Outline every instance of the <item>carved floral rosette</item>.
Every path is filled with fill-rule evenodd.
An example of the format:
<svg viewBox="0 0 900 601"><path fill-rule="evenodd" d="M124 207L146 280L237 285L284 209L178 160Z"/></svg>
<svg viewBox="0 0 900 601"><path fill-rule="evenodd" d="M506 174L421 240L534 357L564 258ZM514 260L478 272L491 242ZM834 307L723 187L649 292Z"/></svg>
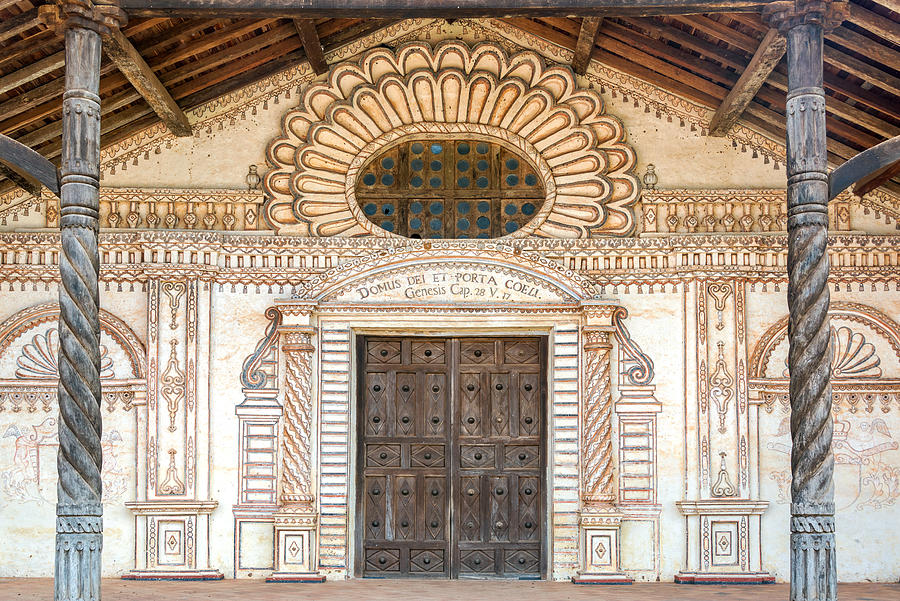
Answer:
<svg viewBox="0 0 900 601"><path fill-rule="evenodd" d="M635 164L635 152L626 143L622 122L605 114L601 97L592 90L578 89L572 71L565 67L548 67L534 51L509 55L499 45L484 43L471 48L454 40L433 47L421 42L408 43L395 50L379 48L365 53L359 62L336 65L326 80L306 89L298 108L287 112L282 123L283 136L270 143L267 153L271 167L262 184L269 198L265 216L278 232L317 236L396 236L371 223L356 202L355 189L360 169L381 149L414 136L431 136L438 139L467 137L495 142L527 157L544 184L547 199L531 221L509 237L537 236L571 238L589 237L592 233L625 236L635 231L634 205L640 192L637 178L630 173Z"/></svg>

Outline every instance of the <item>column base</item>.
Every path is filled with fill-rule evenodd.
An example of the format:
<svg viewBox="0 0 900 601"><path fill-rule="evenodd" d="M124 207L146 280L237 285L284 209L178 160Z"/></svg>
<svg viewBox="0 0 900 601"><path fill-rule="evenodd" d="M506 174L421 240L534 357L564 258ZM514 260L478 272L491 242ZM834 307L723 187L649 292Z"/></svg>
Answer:
<svg viewBox="0 0 900 601"><path fill-rule="evenodd" d="M601 574L580 574L572 578L571 581L573 584L584 585L630 585L634 583L632 578L623 573L605 573Z"/></svg>
<svg viewBox="0 0 900 601"><path fill-rule="evenodd" d="M774 584L775 580L774 576L766 572L742 573L687 572L679 572L674 579L675 583L680 584L696 584L700 585L709 584L717 585L728 584L753 585L760 584Z"/></svg>
<svg viewBox="0 0 900 601"><path fill-rule="evenodd" d="M275 572L266 578L266 582L271 583L323 583L327 580L325 575L313 573L306 574L285 572Z"/></svg>
<svg viewBox="0 0 900 601"><path fill-rule="evenodd" d="M222 580L224 576L217 570L181 570L177 571L157 570L133 570L121 576L122 580L149 581L209 581Z"/></svg>

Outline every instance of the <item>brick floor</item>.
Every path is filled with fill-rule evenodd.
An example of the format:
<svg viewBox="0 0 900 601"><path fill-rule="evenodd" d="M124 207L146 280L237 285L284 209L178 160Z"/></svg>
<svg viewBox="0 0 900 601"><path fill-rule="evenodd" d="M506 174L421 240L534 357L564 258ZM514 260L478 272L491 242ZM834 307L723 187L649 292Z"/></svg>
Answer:
<svg viewBox="0 0 900 601"><path fill-rule="evenodd" d="M307 599L318 601L526 601L608 600L613 601L688 601L719 600L788 601L788 587L783 584L754 586L677 585L673 584L636 584L628 586L581 586L562 582L488 581L355 580L314 584L270 584L251 580L207 582L132 582L110 579L103 582L103 598L116 601L178 601L182 600L299 601ZM47 601L53 598L51 579L16 579L0 578L0 601ZM839 586L840 601L900 601L900 584L844 584Z"/></svg>

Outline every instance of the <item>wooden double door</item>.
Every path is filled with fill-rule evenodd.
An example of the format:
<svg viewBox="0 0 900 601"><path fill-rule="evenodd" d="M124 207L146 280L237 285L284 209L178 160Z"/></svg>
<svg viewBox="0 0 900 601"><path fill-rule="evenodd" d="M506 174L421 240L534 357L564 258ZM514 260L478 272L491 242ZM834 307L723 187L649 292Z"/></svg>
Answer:
<svg viewBox="0 0 900 601"><path fill-rule="evenodd" d="M358 439L356 575L387 577L545 577L545 397L546 339L541 337L477 338L403 338L363 337L358 340Z"/></svg>

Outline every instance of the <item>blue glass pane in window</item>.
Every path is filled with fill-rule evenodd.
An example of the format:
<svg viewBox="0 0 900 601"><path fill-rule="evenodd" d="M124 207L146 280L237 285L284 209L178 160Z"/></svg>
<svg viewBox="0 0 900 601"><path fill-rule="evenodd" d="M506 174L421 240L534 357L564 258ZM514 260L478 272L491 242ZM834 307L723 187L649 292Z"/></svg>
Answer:
<svg viewBox="0 0 900 601"><path fill-rule="evenodd" d="M469 144L465 143L461 143L457 146L457 150L459 154L465 155L469 153L470 152L470 148Z"/></svg>
<svg viewBox="0 0 900 601"><path fill-rule="evenodd" d="M490 219L484 216L480 216L476 221L476 224L479 228L484 229L488 228L490 225Z"/></svg>
<svg viewBox="0 0 900 601"><path fill-rule="evenodd" d="M487 161L482 159L483 160L479 160L476 164L477 169L482 171L487 170L489 165Z"/></svg>
<svg viewBox="0 0 900 601"><path fill-rule="evenodd" d="M529 216L533 214L535 211L535 205L531 203L525 203L522 207L522 213Z"/></svg>
<svg viewBox="0 0 900 601"><path fill-rule="evenodd" d="M439 154L441 153L443 149L441 144L433 143L430 148L432 154Z"/></svg>
<svg viewBox="0 0 900 601"><path fill-rule="evenodd" d="M415 201L410 204L409 209L412 214L417 214L422 212L423 208L423 204L417 201Z"/></svg>
<svg viewBox="0 0 900 601"><path fill-rule="evenodd" d="M477 210L482 213L486 213L490 211L490 203L486 201L480 201L477 206Z"/></svg>
<svg viewBox="0 0 900 601"><path fill-rule="evenodd" d="M527 174L524 178L524 182L529 186L535 186L537 183L537 177L533 174Z"/></svg>
<svg viewBox="0 0 900 601"><path fill-rule="evenodd" d="M373 215L377 212L377 208L375 204L373 203L369 203L364 206L364 213L369 216Z"/></svg>
<svg viewBox="0 0 900 601"><path fill-rule="evenodd" d="M415 176L411 178L410 182L412 186L416 188L421 187L423 183L423 179L419 176Z"/></svg>
<svg viewBox="0 0 900 601"><path fill-rule="evenodd" d="M507 159L505 163L507 168L510 170L514 170L518 168L519 164L518 160L514 158L509 158L511 159Z"/></svg>
<svg viewBox="0 0 900 601"><path fill-rule="evenodd" d="M480 188L487 188L489 183L488 178L483 176L479 177L476 181L476 185Z"/></svg>
<svg viewBox="0 0 900 601"><path fill-rule="evenodd" d="M389 221L383 221L380 225L383 229L389 232L393 232L394 228L394 226L393 222Z"/></svg>
<svg viewBox="0 0 900 601"><path fill-rule="evenodd" d="M414 218L410 219L409 224L410 228L414 229L418 229L422 227L422 223L421 219L417 218Z"/></svg>
<svg viewBox="0 0 900 601"><path fill-rule="evenodd" d="M434 177L430 178L429 183L432 188L437 188L441 186L441 178L437 177Z"/></svg>
<svg viewBox="0 0 900 601"><path fill-rule="evenodd" d="M381 166L385 169L391 169L393 168L395 163L393 158L389 157L384 157L381 162Z"/></svg>
<svg viewBox="0 0 900 601"><path fill-rule="evenodd" d="M465 160L459 160L456 165L458 170L461 171L465 171L469 170L470 166L469 162Z"/></svg>
<svg viewBox="0 0 900 601"><path fill-rule="evenodd" d="M505 229L507 233L511 233L515 232L518 228L518 224L514 222L509 222L505 224Z"/></svg>
<svg viewBox="0 0 900 601"><path fill-rule="evenodd" d="M416 142L411 145L411 151L415 154L419 154L423 152L424 148L423 144Z"/></svg>
<svg viewBox="0 0 900 601"><path fill-rule="evenodd" d="M439 219L433 219L429 221L429 227L433 230L440 230L442 226L442 221Z"/></svg>
<svg viewBox="0 0 900 601"><path fill-rule="evenodd" d="M435 160L431 161L430 166L431 170L436 171L437 171L441 170L442 166L442 162L438 160Z"/></svg>
<svg viewBox="0 0 900 601"><path fill-rule="evenodd" d="M443 212L443 207L442 203L438 202L432 202L429 206L429 212L433 215L439 215Z"/></svg>
<svg viewBox="0 0 900 601"><path fill-rule="evenodd" d="M420 159L413 159L410 164L411 168L415 171L419 171L423 169L424 167L424 161Z"/></svg>
<svg viewBox="0 0 900 601"><path fill-rule="evenodd" d="M393 215L394 211L394 205L392 204L386 204L382 206L382 213L385 215Z"/></svg>
<svg viewBox="0 0 900 601"><path fill-rule="evenodd" d="M506 177L506 181L508 185L513 186L517 185L519 181L519 179L517 175L511 174Z"/></svg>
<svg viewBox="0 0 900 601"><path fill-rule="evenodd" d="M441 238L441 234L439 233L432 233L427 236L427 238L432 239L439 239Z"/></svg>
<svg viewBox="0 0 900 601"><path fill-rule="evenodd" d="M456 237L459 239L469 239L469 236L466 234L461 234Z"/></svg>
<svg viewBox="0 0 900 601"><path fill-rule="evenodd" d="M481 142L476 145L476 149L477 153L482 154L484 154L488 152L489 148L488 144Z"/></svg>
<svg viewBox="0 0 900 601"><path fill-rule="evenodd" d="M368 173L364 175L363 179L363 183L368 186L373 186L376 182L376 178L374 174L372 173Z"/></svg>
<svg viewBox="0 0 900 601"><path fill-rule="evenodd" d="M476 236L476 237L480 239L485 239L489 238L489 234L487 233L481 233Z"/></svg>
<svg viewBox="0 0 900 601"><path fill-rule="evenodd" d="M504 211L506 215L510 215L510 216L514 215L517 211L517 207L513 204L508 204L504 207Z"/></svg>
<svg viewBox="0 0 900 601"><path fill-rule="evenodd" d="M469 214L468 213L470 209L470 206L468 202L463 201L457 204L457 213L461 215Z"/></svg>
<svg viewBox="0 0 900 601"><path fill-rule="evenodd" d="M457 183L459 187L463 188L467 188L470 184L471 183L469 178L464 176L459 178L458 177Z"/></svg>
<svg viewBox="0 0 900 601"><path fill-rule="evenodd" d="M468 219L464 218L460 218L457 222L457 228L461 230L465 230L469 228L470 227L470 223Z"/></svg>
<svg viewBox="0 0 900 601"><path fill-rule="evenodd" d="M393 185L394 181L394 176L390 174L383 174L381 178L381 183L385 186L389 186Z"/></svg>

